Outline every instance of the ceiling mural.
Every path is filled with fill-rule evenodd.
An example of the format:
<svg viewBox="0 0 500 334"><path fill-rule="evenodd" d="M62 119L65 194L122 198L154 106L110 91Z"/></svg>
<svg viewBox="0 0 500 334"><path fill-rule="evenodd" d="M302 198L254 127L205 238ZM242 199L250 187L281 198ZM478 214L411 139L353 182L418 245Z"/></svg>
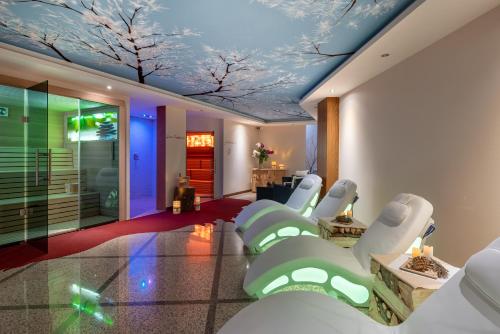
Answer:
<svg viewBox="0 0 500 334"><path fill-rule="evenodd" d="M317 83L346 60L374 35L415 0L155 0L0 0L0 41L166 90L268 121L311 119L300 107L297 102Z"/></svg>

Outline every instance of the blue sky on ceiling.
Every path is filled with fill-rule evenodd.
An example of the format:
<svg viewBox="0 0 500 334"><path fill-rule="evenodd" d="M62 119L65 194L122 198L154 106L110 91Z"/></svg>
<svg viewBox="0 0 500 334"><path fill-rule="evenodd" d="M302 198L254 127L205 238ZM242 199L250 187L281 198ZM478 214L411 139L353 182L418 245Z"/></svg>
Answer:
<svg viewBox="0 0 500 334"><path fill-rule="evenodd" d="M0 41L14 45L177 93L266 120L308 119L308 115L298 106L298 101L317 83L346 60L350 55L334 55L354 52L415 0L179 0L175 1L157 0L0 0Z"/></svg>

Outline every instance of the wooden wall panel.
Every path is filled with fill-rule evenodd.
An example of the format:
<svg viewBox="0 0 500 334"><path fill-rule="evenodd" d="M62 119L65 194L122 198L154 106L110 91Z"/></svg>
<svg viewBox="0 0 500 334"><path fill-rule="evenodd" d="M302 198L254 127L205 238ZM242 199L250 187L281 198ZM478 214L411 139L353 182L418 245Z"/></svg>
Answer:
<svg viewBox="0 0 500 334"><path fill-rule="evenodd" d="M325 191L331 187L338 178L339 174L339 97L328 97L320 102L318 105L318 115L317 124L318 128L317 135L317 161L318 175L323 178L323 186L321 195L324 195Z"/></svg>

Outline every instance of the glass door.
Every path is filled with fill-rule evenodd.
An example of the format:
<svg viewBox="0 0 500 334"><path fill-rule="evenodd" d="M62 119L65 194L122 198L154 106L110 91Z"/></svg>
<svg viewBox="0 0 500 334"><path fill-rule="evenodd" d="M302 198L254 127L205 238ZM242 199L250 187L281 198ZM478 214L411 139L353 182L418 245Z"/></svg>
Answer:
<svg viewBox="0 0 500 334"><path fill-rule="evenodd" d="M26 208L26 239L29 244L45 252L47 251L48 222L48 187L51 182L51 153L48 148L48 82L46 81L31 87L26 90L27 127L26 146L27 155L26 164L26 176L25 180L26 184L25 198Z"/></svg>
<svg viewBox="0 0 500 334"><path fill-rule="evenodd" d="M7 244L23 241L43 251L47 251L48 201L48 186L50 182L50 161L47 140L48 131L47 124L48 84L45 82L26 89L4 86L0 86L0 246Z"/></svg>
<svg viewBox="0 0 500 334"><path fill-rule="evenodd" d="M6 86L0 86L0 246L25 240L25 201L24 197L25 191L25 170L26 166L25 157L25 125L24 121L25 115L25 89Z"/></svg>

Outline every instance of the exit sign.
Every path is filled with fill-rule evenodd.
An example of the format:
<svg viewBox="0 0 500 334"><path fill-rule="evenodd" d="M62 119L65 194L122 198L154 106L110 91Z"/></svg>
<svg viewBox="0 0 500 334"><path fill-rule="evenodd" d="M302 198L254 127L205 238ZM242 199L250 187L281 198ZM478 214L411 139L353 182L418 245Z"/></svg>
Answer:
<svg viewBox="0 0 500 334"><path fill-rule="evenodd" d="M8 117L8 108L6 107L0 107L0 117Z"/></svg>

